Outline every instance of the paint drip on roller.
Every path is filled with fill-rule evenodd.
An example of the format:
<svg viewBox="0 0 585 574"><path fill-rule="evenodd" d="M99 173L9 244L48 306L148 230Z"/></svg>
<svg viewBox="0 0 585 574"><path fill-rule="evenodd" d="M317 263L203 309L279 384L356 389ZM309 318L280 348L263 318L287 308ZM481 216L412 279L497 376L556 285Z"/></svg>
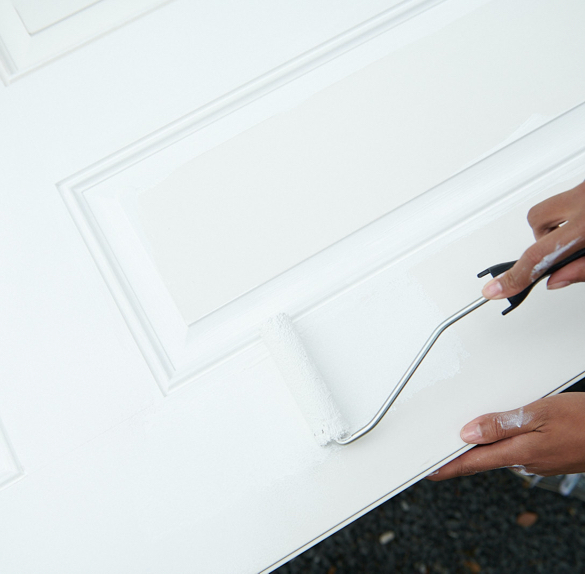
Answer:
<svg viewBox="0 0 585 574"><path fill-rule="evenodd" d="M319 445L323 446L348 434L348 428L334 400L331 392L319 372L317 367L307 351L290 317L286 314L278 314L265 322L260 329L261 337L271 354L273 359L310 427Z"/></svg>

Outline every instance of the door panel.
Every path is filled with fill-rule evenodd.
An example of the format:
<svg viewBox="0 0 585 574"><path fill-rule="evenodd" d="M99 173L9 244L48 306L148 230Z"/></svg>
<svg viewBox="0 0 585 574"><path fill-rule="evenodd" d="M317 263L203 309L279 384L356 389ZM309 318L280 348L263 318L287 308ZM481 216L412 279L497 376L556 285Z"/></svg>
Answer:
<svg viewBox="0 0 585 574"><path fill-rule="evenodd" d="M162 4L166 0L125 0L121 3L110 0L62 0L47 2L40 0L1 0L0 5L0 77L7 83L16 79L23 74L80 45L93 39Z"/></svg>
<svg viewBox="0 0 585 574"><path fill-rule="evenodd" d="M55 24L93 5L97 4L99 0L60 0L54 1L49 4L41 2L37 0L12 0L12 3L29 33L34 34Z"/></svg>
<svg viewBox="0 0 585 574"><path fill-rule="evenodd" d="M11 44L14 21L0 18L6 84L0 91L2 209L0 213L1 319L6 337L0 367L0 486L0 570L9 574L81 572L267 572L466 450L457 433L464 422L485 411L513 408L562 388L582 373L583 301L579 286L552 294L537 288L522 308L503 319L501 302L483 306L442 338L394 408L374 432L346 449L317 447L278 370L258 336L260 324L275 313L288 312L353 429L375 412L433 327L480 294L476 272L496 262L517 257L532 240L524 215L532 204L585 179L584 5L581 1L425 0L276 5L270 2L213 3L204 10L197 3L175 0L147 13L101 37L86 33L81 48L61 26L99 8L119 14L110 2L55 4L45 13L24 1L0 4L20 8L32 31ZM241 220L256 227L274 226L262 235L252 236ZM61 39L43 48L39 40L46 31ZM493 377L495 362L506 376Z"/></svg>
<svg viewBox="0 0 585 574"><path fill-rule="evenodd" d="M448 178L482 150L480 141L509 136L518 126L516 118L537 119L531 130L580 102L583 91L577 60L573 58L575 48L585 50L585 39L555 50L534 30L543 25L541 14L526 23L527 32L510 42L511 21L498 31L496 14L485 14L453 24L427 40L399 50L322 91L296 107L271 118L190 161L157 186L138 195L138 215L157 267L188 325L361 228ZM538 83L554 83L558 96L551 106L551 89L543 90L527 79L538 75ZM570 80L558 80L558 68L571 66ZM516 44L523 47L511 64L506 65ZM506 96L496 115L494 101L504 92ZM222 119L228 131L233 118ZM505 70L502 74L489 74L491 70Z"/></svg>

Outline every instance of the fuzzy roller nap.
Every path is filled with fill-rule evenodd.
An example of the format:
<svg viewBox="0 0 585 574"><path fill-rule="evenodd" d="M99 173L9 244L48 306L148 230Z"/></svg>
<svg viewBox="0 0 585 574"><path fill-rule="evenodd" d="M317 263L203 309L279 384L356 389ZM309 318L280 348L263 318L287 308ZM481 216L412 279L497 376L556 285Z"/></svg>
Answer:
<svg viewBox="0 0 585 574"><path fill-rule="evenodd" d="M267 320L261 328L261 336L313 433L318 443L323 446L332 441L337 441L348 434L347 427L329 389L320 374L313 360L309 355L295 328L291 319L287 314L279 314Z"/></svg>

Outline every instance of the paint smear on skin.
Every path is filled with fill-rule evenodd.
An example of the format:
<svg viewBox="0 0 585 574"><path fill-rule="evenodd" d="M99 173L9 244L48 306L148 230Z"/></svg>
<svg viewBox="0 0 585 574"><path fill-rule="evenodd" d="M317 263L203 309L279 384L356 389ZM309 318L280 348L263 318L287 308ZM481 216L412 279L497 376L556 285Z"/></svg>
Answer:
<svg viewBox="0 0 585 574"><path fill-rule="evenodd" d="M527 471L525 466L521 465L512 465L514 466L506 467L507 468L514 470L520 474L524 476L539 476L532 473L531 473Z"/></svg>
<svg viewBox="0 0 585 574"><path fill-rule="evenodd" d="M558 242L555 251L545 256L539 263L535 265L531 273L530 278L533 283L536 280L551 266L555 263L560 256L576 244L576 243L582 239L579 237L568 243L567 245L563 246Z"/></svg>
<svg viewBox="0 0 585 574"><path fill-rule="evenodd" d="M525 413L523 407L519 408L519 409L498 415L497 420L503 430L509 430L513 428L520 428L530 422L533 418L533 413Z"/></svg>

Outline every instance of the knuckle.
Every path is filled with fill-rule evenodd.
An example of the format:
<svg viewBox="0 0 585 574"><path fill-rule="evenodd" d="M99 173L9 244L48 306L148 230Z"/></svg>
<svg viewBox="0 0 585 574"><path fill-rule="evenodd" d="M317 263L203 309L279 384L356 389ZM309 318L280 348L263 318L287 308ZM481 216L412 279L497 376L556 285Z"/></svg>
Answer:
<svg viewBox="0 0 585 574"><path fill-rule="evenodd" d="M497 415L491 422L490 427L491 425L491 431L493 435L497 441L504 439L508 436L507 429L507 425L502 415Z"/></svg>
<svg viewBox="0 0 585 574"><path fill-rule="evenodd" d="M531 228L535 229L535 227L547 227L547 221L551 215L557 211L554 207L557 198L553 197L545 200L537 204L530 208L527 214L527 220Z"/></svg>
<svg viewBox="0 0 585 574"><path fill-rule="evenodd" d="M554 406L551 406L550 401L546 398L536 402L535 405L537 407L532 410L532 414L531 425L534 431L542 431L543 428L547 423L550 420L551 412L555 410Z"/></svg>
<svg viewBox="0 0 585 574"><path fill-rule="evenodd" d="M536 266L541 263L544 256L539 246L535 243L525 251L524 256L527 263L529 267L533 269Z"/></svg>
<svg viewBox="0 0 585 574"><path fill-rule="evenodd" d="M460 465L458 473L459 476L469 476L477 474L478 471L471 464L467 463Z"/></svg>
<svg viewBox="0 0 585 574"><path fill-rule="evenodd" d="M503 275L500 281L507 292L508 291L518 291L522 290L524 286L521 279L518 275L518 273L514 268Z"/></svg>
<svg viewBox="0 0 585 574"><path fill-rule="evenodd" d="M535 229L534 228L539 225L540 218L539 216L541 212L541 204L538 204L529 209L527 216L527 220L531 228Z"/></svg>
<svg viewBox="0 0 585 574"><path fill-rule="evenodd" d="M559 208L559 200L561 196L557 196L538 204L529 210L527 217L528 223L537 236L545 235L557 229L567 221L565 211Z"/></svg>

